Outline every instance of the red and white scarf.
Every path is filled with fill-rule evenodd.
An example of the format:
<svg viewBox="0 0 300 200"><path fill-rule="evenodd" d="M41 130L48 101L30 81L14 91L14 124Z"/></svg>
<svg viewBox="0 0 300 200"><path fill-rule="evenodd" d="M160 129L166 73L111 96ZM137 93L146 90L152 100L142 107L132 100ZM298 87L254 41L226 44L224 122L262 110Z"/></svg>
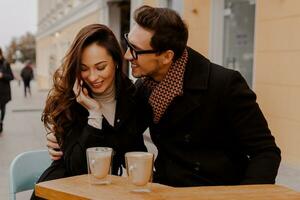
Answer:
<svg viewBox="0 0 300 200"><path fill-rule="evenodd" d="M188 53L186 48L181 57L174 62L173 62L168 71L165 78L159 83L148 77L144 78L144 82L145 86L152 90L151 94L148 101L152 107L153 113L153 122L158 123L166 110L174 98L183 94L183 83L185 68L186 64L188 60Z"/></svg>

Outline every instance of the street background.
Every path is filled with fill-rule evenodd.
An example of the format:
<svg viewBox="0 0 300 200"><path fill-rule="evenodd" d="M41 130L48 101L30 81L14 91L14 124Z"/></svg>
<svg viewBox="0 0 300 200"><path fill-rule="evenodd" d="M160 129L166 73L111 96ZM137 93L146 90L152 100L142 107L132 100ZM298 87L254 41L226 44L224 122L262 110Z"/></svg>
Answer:
<svg viewBox="0 0 300 200"><path fill-rule="evenodd" d="M46 132L41 121L41 114L47 94L47 91L38 91L36 81L31 81L32 96L25 99L23 89L23 83L19 84L17 80L11 81L12 91L12 101L7 104L6 115L4 121L4 129L0 136L0 199L8 199L9 185L9 166L14 157L15 157L20 153L26 151L40 149L46 149L46 143L45 136ZM29 199L28 195L24 194L16 196L20 199Z"/></svg>

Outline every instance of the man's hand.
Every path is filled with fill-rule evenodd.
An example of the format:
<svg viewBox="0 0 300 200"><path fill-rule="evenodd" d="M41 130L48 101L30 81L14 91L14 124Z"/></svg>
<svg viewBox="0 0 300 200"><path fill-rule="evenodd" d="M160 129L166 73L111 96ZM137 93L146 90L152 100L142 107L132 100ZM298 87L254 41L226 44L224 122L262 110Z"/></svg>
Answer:
<svg viewBox="0 0 300 200"><path fill-rule="evenodd" d="M55 136L54 133L50 133L46 135L47 139L47 143L48 151L52 160L58 160L62 157L63 153L60 149L59 145Z"/></svg>
<svg viewBox="0 0 300 200"><path fill-rule="evenodd" d="M0 74L0 80L3 76L3 73L1 71Z"/></svg>

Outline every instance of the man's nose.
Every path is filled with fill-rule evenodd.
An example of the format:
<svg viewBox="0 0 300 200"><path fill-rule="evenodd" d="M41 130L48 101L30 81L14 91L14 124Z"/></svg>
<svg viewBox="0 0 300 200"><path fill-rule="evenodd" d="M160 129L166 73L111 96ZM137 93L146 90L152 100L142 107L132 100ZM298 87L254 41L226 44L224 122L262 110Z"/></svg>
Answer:
<svg viewBox="0 0 300 200"><path fill-rule="evenodd" d="M133 57L131 53L129 48L128 47L124 55L124 57L125 59L131 61L129 60L133 60Z"/></svg>

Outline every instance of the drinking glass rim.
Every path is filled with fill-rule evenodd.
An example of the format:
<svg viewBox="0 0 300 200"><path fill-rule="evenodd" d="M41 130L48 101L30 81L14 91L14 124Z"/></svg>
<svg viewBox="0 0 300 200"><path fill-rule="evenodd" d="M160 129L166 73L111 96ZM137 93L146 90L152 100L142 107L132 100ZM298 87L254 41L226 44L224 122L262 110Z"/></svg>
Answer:
<svg viewBox="0 0 300 200"><path fill-rule="evenodd" d="M147 159L149 157L151 157L149 156L154 157L154 154L150 152L134 151L133 152L129 152L125 153L125 157L130 157L128 156L132 157L141 158L146 158L144 157L145 155Z"/></svg>
<svg viewBox="0 0 300 200"><path fill-rule="evenodd" d="M87 148L86 151L89 152L95 151L96 152L109 152L113 151L113 149L109 147L89 147L91 148Z"/></svg>

